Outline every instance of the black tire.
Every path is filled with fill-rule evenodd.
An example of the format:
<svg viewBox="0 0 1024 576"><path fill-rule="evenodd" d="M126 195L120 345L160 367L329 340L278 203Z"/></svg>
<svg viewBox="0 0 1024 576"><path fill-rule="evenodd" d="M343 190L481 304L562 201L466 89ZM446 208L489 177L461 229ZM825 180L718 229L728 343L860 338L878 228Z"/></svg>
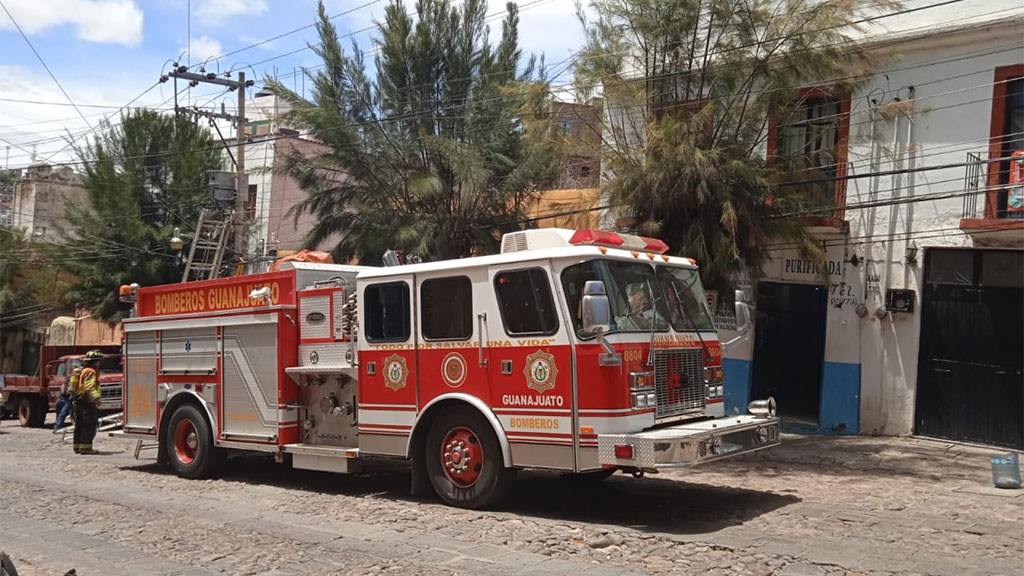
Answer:
<svg viewBox="0 0 1024 576"><path fill-rule="evenodd" d="M18 573L8 555L5 553L0 552L0 576L18 576Z"/></svg>
<svg viewBox="0 0 1024 576"><path fill-rule="evenodd" d="M207 478L217 472L225 457L224 450L214 446L210 427L203 413L192 404L185 404L176 409L169 422L164 439L168 458L172 468L178 476L191 479Z"/></svg>
<svg viewBox="0 0 1024 576"><path fill-rule="evenodd" d="M39 420L38 421L38 427L45 427L45 423L48 412L49 414L50 408L48 398L44 397L38 399L38 403L39 411L37 412ZM56 412L55 415L56 418Z"/></svg>
<svg viewBox="0 0 1024 576"><path fill-rule="evenodd" d="M515 470L504 467L500 445L489 422L478 412L472 408L459 406L442 412L433 422L428 432L424 455L430 481L436 493L447 504L461 508L480 509L495 505L506 497L515 479ZM452 440L463 443L462 449L450 448L445 443Z"/></svg>
<svg viewBox="0 0 1024 576"><path fill-rule="evenodd" d="M38 428L43 426L45 420L46 410L42 408L42 403L32 396L20 396L17 409L19 421L22 427Z"/></svg>

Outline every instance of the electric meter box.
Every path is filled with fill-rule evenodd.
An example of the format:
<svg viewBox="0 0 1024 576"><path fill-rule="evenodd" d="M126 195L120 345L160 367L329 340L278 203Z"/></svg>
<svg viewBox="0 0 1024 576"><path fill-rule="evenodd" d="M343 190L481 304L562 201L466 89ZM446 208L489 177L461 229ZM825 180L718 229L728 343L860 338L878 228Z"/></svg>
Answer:
<svg viewBox="0 0 1024 576"><path fill-rule="evenodd" d="M886 291L886 296L885 300L886 308L889 312L902 313L914 313L915 291L907 289L890 289Z"/></svg>

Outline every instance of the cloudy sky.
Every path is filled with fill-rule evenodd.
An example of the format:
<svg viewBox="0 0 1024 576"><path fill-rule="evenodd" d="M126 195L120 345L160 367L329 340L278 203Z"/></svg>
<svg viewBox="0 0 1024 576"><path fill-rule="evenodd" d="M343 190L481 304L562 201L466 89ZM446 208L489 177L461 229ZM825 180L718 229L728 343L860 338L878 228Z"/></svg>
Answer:
<svg viewBox="0 0 1024 576"><path fill-rule="evenodd" d="M132 105L172 109L174 95L170 83L152 86L174 60L185 64L190 55L192 64L212 58L206 66L211 71L236 69L261 78L274 74L302 89L301 67L318 65L319 60L305 45L316 40L313 27L259 45L255 44L312 23L317 13L314 0L0 0L6 11L0 8L0 167L18 168L30 164L34 150L38 159L67 160L72 157L67 134L80 138L108 117L117 118L118 109L136 98ZM582 44L582 32L574 16L574 0L516 0L521 9L521 44L525 51L544 54L554 70L563 70L567 59ZM359 32L381 16L388 0L324 0L340 32L369 47L370 31ZM231 107L234 98L207 84L181 96L181 102L219 108L222 99ZM490 1L492 32L499 28L505 1ZM19 34L15 21L32 46Z"/></svg>

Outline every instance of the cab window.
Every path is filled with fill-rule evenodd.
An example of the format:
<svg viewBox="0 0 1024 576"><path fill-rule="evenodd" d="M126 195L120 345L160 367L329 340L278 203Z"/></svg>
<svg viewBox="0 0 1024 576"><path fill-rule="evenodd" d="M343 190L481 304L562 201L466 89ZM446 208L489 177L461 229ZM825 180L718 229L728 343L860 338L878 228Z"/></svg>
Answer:
<svg viewBox="0 0 1024 576"><path fill-rule="evenodd" d="M471 338L473 331L473 323L472 283L466 275L458 277L429 279L422 282L420 290L421 310L421 321L423 337L427 340L465 340Z"/></svg>
<svg viewBox="0 0 1024 576"><path fill-rule="evenodd" d="M667 331L669 315L665 300L662 296L653 267L646 263L600 259L580 263L566 268L561 275L563 289L577 335L582 338L589 338L593 336L582 329L582 305L583 291L587 281L598 280L604 283L611 313L610 332L636 332Z"/></svg>
<svg viewBox="0 0 1024 576"><path fill-rule="evenodd" d="M60 362L57 366L56 372L55 376L59 377L63 377L67 375L67 362Z"/></svg>
<svg viewBox="0 0 1024 576"><path fill-rule="evenodd" d="M409 298L410 294L408 285L402 282L368 286L364 291L365 327L365 333L368 341L405 341L409 339L410 333L410 311Z"/></svg>
<svg viewBox="0 0 1024 576"><path fill-rule="evenodd" d="M546 272L539 268L498 273L495 277L494 283L505 330L508 335L551 335L558 331L558 320Z"/></svg>

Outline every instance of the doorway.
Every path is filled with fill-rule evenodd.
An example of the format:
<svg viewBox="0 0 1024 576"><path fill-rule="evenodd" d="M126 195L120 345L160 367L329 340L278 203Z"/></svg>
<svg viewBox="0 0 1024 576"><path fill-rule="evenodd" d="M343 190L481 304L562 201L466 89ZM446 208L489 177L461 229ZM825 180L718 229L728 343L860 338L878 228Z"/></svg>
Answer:
<svg viewBox="0 0 1024 576"><path fill-rule="evenodd" d="M921 340L915 413L915 434L1024 449L1024 363L1021 352L1024 344L1024 252L1004 250L931 249L926 252L921 325Z"/></svg>
<svg viewBox="0 0 1024 576"><path fill-rule="evenodd" d="M824 358L827 306L827 290L823 285L768 282L759 282L757 295L751 394L751 399L774 397L778 404L778 414L785 418L815 425L819 422L822 375Z"/></svg>

